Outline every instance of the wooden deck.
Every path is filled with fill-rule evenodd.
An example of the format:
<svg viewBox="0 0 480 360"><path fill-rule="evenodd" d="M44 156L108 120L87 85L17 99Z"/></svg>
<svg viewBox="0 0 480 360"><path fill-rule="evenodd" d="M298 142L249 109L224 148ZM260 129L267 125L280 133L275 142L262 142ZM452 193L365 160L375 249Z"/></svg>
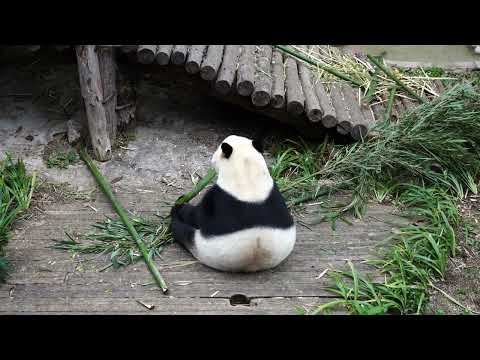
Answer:
<svg viewBox="0 0 480 360"><path fill-rule="evenodd" d="M254 274L231 274L215 271L198 263L177 244L170 245L164 252L162 260L156 261L170 288L169 295L164 295L154 286L142 286L153 281L142 261L121 270L110 269L99 272L108 263L108 259L88 256L75 256L70 253L49 248L53 240L64 240L64 231L81 233L91 230L91 225L106 215L113 216L113 211L103 194L98 193L96 201L88 203L99 211L94 211L83 202L50 203L45 206L45 211L17 228L8 246L7 251L15 269L7 283L0 287L0 314L60 313L187 314L295 314L294 305L311 307L331 299L332 294L326 291L327 277L317 279L318 275L327 268L345 266L345 259L350 259L363 272L369 269L361 261L372 256L375 247L392 229L392 218L387 207L373 205L364 221L354 221L353 227L339 221L335 233L327 223L314 226L311 230L299 225L297 244L291 256L275 270ZM117 196L131 210L142 210L141 214L151 216L157 211L158 199L149 193L128 193L120 189ZM242 294L250 299L250 305L231 306L230 299L234 294ZM146 309L138 301L156 306L151 310Z"/></svg>

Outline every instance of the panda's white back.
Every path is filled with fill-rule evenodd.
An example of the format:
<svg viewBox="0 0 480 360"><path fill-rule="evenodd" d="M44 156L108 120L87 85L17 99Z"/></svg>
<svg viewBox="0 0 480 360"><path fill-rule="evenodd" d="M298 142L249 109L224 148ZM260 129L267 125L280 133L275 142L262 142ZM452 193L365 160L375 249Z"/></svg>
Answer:
<svg viewBox="0 0 480 360"><path fill-rule="evenodd" d="M294 225L288 229L258 228L252 228L225 235L204 238L198 229L195 234L195 248L191 250L193 254L198 260L206 265L219 270L234 272L252 272L270 269L277 266L286 259L293 249L296 238L296 229Z"/></svg>

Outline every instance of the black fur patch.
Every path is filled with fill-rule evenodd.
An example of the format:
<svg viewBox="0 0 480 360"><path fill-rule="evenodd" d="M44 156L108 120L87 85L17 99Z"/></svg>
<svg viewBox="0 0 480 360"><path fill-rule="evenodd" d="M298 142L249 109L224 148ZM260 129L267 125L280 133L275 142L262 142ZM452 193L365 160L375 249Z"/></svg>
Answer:
<svg viewBox="0 0 480 360"><path fill-rule="evenodd" d="M263 147L263 143L261 139L254 139L252 142L253 147L260 153L263 153L264 149Z"/></svg>
<svg viewBox="0 0 480 360"><path fill-rule="evenodd" d="M199 229L204 237L229 234L242 230L260 226L274 228L287 229L293 225L293 219L289 212L284 200L275 184L269 196L264 202L258 203L249 203L238 200L221 189L218 185L214 185L205 195L201 202L196 206L182 207L180 210L172 211L172 223L182 222L192 228ZM181 241L179 238L192 235L185 233L183 227L177 226L178 227L171 226L175 239Z"/></svg>
<svg viewBox="0 0 480 360"><path fill-rule="evenodd" d="M230 157L233 151L233 150L232 146L225 142L221 144L221 148L224 155L227 159Z"/></svg>

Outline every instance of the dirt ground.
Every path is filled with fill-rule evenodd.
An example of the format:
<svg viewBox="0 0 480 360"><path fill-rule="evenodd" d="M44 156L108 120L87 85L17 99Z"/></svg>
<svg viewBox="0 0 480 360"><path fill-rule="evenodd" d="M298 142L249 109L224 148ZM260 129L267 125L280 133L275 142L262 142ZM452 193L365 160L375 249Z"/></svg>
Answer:
<svg viewBox="0 0 480 360"><path fill-rule="evenodd" d="M100 271L109 261L104 257L79 256L50 248L53 240L65 240L65 233L86 233L96 221L115 215L106 198L98 191L94 179L80 161L64 169L47 167L46 159L60 150L68 149L64 141L66 121L76 113L81 104L74 58L46 53L0 68L0 157L7 151L23 158L29 171L36 171L42 186L35 198L30 216L18 221L6 251L15 268L7 283L0 287L0 313L134 313L169 314L295 314L294 305L310 307L332 299L332 294L326 291L327 279L317 276L328 267L344 267L346 258L352 260L360 270L372 271L360 262L374 254L375 249L392 230L392 207L372 205L364 221L354 221L352 226L341 223L334 232L326 222L306 229L299 225L297 245L289 259L276 269L262 273L245 275L220 273L199 264L177 244L170 245L157 263L170 288L170 295L164 296L155 288L143 284L151 282L151 277L142 263L124 269ZM112 161L97 164L101 172L112 182L115 193L128 210L147 217L169 211L161 205L162 201L175 199L193 186L192 180L204 175L209 167L211 155L221 141L230 134L252 136L265 119L200 95L173 82L159 82L140 75L137 125L127 132L126 141L114 151ZM479 310L477 287L480 275L468 258L461 269L453 268L447 277L444 290L450 293L449 283L461 284L464 278L465 303ZM289 128L278 128L272 134L272 142L295 135ZM251 303L236 307L230 302L235 294L245 295ZM458 308L443 305L443 296L433 304L449 313L459 313ZM304 222L315 215L311 206L303 217ZM156 305L149 311L137 301ZM471 269L471 275L477 280L467 277L467 269Z"/></svg>

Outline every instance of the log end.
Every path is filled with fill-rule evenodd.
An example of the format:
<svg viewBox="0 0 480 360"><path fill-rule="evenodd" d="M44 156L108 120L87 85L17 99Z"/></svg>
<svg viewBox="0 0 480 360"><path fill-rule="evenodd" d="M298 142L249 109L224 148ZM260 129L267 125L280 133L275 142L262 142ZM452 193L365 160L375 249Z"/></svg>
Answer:
<svg viewBox="0 0 480 360"><path fill-rule="evenodd" d="M216 76L216 72L214 68L212 66L206 65L201 68L200 73L201 78L208 81L212 81Z"/></svg>
<svg viewBox="0 0 480 360"><path fill-rule="evenodd" d="M123 45L121 48L122 52L125 53L129 53L136 52L138 45Z"/></svg>
<svg viewBox="0 0 480 360"><path fill-rule="evenodd" d="M184 64L186 59L186 55L184 52L174 51L172 54L172 63L176 65L180 65Z"/></svg>
<svg viewBox="0 0 480 360"><path fill-rule="evenodd" d="M200 71L200 67L198 63L194 61L187 61L185 65L185 69L187 73L191 74L195 74L199 72Z"/></svg>
<svg viewBox="0 0 480 360"><path fill-rule="evenodd" d="M285 100L284 96L278 95L274 95L271 100L271 104L273 108L278 109L279 109L283 108L285 104Z"/></svg>
<svg viewBox="0 0 480 360"><path fill-rule="evenodd" d="M351 134L352 138L358 141L367 137L368 131L368 127L362 124L358 124L360 125L355 125L351 131Z"/></svg>
<svg viewBox="0 0 480 360"><path fill-rule="evenodd" d="M231 88L230 84L228 81L224 80L217 80L215 84L215 88L217 92L223 95L227 95L229 92Z"/></svg>
<svg viewBox="0 0 480 360"><path fill-rule="evenodd" d="M337 121L336 117L330 114L327 114L323 116L321 121L322 121L323 126L327 128L332 128L336 126L337 125Z"/></svg>
<svg viewBox="0 0 480 360"><path fill-rule="evenodd" d="M337 132L342 135L345 135L351 132L352 128L352 127L350 123L345 121L343 121L337 124Z"/></svg>
<svg viewBox="0 0 480 360"><path fill-rule="evenodd" d="M313 109L309 111L307 115L308 119L312 122L318 122L322 120L323 116L322 111L319 109Z"/></svg>
<svg viewBox="0 0 480 360"><path fill-rule="evenodd" d="M237 91L239 95L244 96L249 96L253 93L254 89L254 86L252 82L250 81L242 81L237 84Z"/></svg>
<svg viewBox="0 0 480 360"><path fill-rule="evenodd" d="M155 55L151 50L145 49L143 49L138 52L137 53L138 61L143 64L152 64L155 59Z"/></svg>
<svg viewBox="0 0 480 360"><path fill-rule="evenodd" d="M300 115L302 114L304 110L304 105L300 102L296 101L292 101L287 103L287 112L294 115Z"/></svg>
<svg viewBox="0 0 480 360"><path fill-rule="evenodd" d="M170 58L168 54L161 52L157 54L156 58L156 62L160 65L167 65L169 62Z"/></svg>
<svg viewBox="0 0 480 360"><path fill-rule="evenodd" d="M258 107L262 107L266 106L270 103L271 97L269 92L263 91L254 91L252 94L252 101L254 105Z"/></svg>

